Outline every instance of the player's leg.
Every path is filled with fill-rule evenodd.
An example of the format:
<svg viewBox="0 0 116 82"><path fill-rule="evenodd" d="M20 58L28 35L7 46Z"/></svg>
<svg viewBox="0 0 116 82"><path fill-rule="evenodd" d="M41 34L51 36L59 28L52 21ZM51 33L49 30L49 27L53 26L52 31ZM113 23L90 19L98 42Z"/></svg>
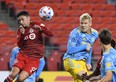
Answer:
<svg viewBox="0 0 116 82"><path fill-rule="evenodd" d="M25 71L21 71L21 72L18 77L16 81L17 82L23 82L28 76L29 78L29 73L28 73Z"/></svg>
<svg viewBox="0 0 116 82"><path fill-rule="evenodd" d="M74 82L82 82L82 77L81 79L82 74L86 73L87 72L86 65L85 61L81 60L65 59L64 62L64 66L65 70L66 70L73 76Z"/></svg>
<svg viewBox="0 0 116 82"><path fill-rule="evenodd" d="M29 76L31 76L37 69L39 64L39 59L38 58L29 57L27 56L25 57L25 64L24 67L22 69L21 73L19 75L17 79L17 82L24 82L25 79L31 80L29 82L34 82L35 81L35 79L33 80L33 78L32 79L28 79ZM35 78L35 77L34 78Z"/></svg>
<svg viewBox="0 0 116 82"><path fill-rule="evenodd" d="M69 58L68 60L68 58L64 60L63 61L64 68L66 71L70 70Z"/></svg>
<svg viewBox="0 0 116 82"><path fill-rule="evenodd" d="M68 61L70 69L68 71L72 76L74 80L74 82L83 82L81 79L81 73L79 76L78 73L81 69L81 65L80 67L78 60L69 59Z"/></svg>
<svg viewBox="0 0 116 82"><path fill-rule="evenodd" d="M12 67L12 69L10 75L3 81L6 82L12 82L16 77L20 71L21 70L17 67Z"/></svg>
<svg viewBox="0 0 116 82"><path fill-rule="evenodd" d="M24 64L23 60L23 56L19 53L15 60L14 61L13 68L12 66L11 74L6 78L4 82L12 82L18 74L20 72L20 68L22 68Z"/></svg>
<svg viewBox="0 0 116 82"><path fill-rule="evenodd" d="M35 72L25 80L24 81L24 82L28 82L33 80L33 82L36 78L36 81L39 81L39 77L44 67L45 63L45 62L44 58L41 58L40 61L40 63L36 72Z"/></svg>
<svg viewBox="0 0 116 82"><path fill-rule="evenodd" d="M74 72L75 70L74 75L74 76L78 76L77 77L75 80L75 82L83 82L84 80L83 75L86 75L88 72L86 66L86 62L83 60L75 60L77 61L73 60L74 63L75 61L75 65L74 68L75 66Z"/></svg>
<svg viewBox="0 0 116 82"><path fill-rule="evenodd" d="M33 82L31 81L35 82L36 78L36 72L33 73L33 74L23 81L26 82L31 82L29 81Z"/></svg>
<svg viewBox="0 0 116 82"><path fill-rule="evenodd" d="M72 60L68 58L64 60L63 59L64 68L66 71L70 73L73 78L74 82L75 82L75 80L77 76L78 75L74 74L74 69L72 69L73 67L73 63L69 62Z"/></svg>

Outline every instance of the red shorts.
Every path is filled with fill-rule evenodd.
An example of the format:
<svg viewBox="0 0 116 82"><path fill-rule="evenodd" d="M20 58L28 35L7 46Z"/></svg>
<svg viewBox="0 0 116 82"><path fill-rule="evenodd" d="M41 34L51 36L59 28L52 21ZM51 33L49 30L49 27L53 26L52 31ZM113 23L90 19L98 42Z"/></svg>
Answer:
<svg viewBox="0 0 116 82"><path fill-rule="evenodd" d="M21 69L22 70L26 71L29 75L32 75L37 69L39 65L39 61L40 63L39 59L31 57L28 56L20 53L19 52L15 60L14 61L13 67L17 67Z"/></svg>

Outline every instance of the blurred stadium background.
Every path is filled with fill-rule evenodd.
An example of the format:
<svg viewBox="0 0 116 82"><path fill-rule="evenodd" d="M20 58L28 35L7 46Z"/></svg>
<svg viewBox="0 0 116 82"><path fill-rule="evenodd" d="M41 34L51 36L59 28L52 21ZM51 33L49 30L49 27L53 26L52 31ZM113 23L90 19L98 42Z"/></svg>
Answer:
<svg viewBox="0 0 116 82"><path fill-rule="evenodd" d="M77 26L79 26L79 17L82 13L89 12L93 19L93 25L92 27L99 31L102 28L109 28L111 31L115 40L116 36L115 35L116 31L116 0L0 0L0 81L0 82L4 81L1 78L2 76L3 78L4 79L9 72L9 65L8 67L10 55L12 48L16 46L16 31L18 24L17 26L16 18L16 14L22 10L27 10L29 13L33 21L34 20L39 21L45 24L47 28L49 28L54 33L54 37L53 37L49 39L48 37L44 36L45 48L45 56L46 64L42 73L41 76L42 79L41 82L72 82L72 79L69 73L65 72L63 67L62 58L62 57L66 50L66 47L68 36L71 30L75 28ZM54 11L55 15L50 21L43 21L39 18L38 13L39 9L43 6L45 6L46 5L52 7ZM97 40L93 47L93 51L92 62L93 67L92 71L94 70L96 65L96 61L100 58L101 52L100 46L98 41Z"/></svg>

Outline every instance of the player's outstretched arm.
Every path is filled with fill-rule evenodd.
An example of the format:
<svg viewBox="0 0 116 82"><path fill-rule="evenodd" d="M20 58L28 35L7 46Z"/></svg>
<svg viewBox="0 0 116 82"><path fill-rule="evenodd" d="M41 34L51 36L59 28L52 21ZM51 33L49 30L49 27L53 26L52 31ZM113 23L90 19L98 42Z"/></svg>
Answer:
<svg viewBox="0 0 116 82"><path fill-rule="evenodd" d="M17 55L19 51L19 48L18 47L14 47L12 50L9 63L9 67L12 68L12 66Z"/></svg>
<svg viewBox="0 0 116 82"><path fill-rule="evenodd" d="M45 61L44 58L41 58L40 61L40 66L39 64L38 69L36 73L36 81L40 80L39 79L39 77L45 65Z"/></svg>

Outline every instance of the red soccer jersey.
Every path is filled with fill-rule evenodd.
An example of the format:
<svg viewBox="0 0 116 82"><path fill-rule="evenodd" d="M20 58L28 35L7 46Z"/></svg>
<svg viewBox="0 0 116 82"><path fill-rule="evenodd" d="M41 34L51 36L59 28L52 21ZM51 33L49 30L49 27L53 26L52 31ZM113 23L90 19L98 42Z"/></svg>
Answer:
<svg viewBox="0 0 116 82"><path fill-rule="evenodd" d="M20 28L19 28L17 33L18 37L17 35L18 41L18 43L17 43L20 48L20 52L23 54L34 57L39 58L43 57L44 53L44 47L42 34L44 33L45 34L48 36L53 36L52 32L51 32L41 23L35 22L31 22L30 26L25 29L25 33L23 34L20 33ZM40 30L37 28L36 29L34 25L39 25L37 26L41 27L42 31L38 31Z"/></svg>
<svg viewBox="0 0 116 82"><path fill-rule="evenodd" d="M101 58L98 60L96 68L99 69L100 69L101 64L100 64L102 57L101 55Z"/></svg>

